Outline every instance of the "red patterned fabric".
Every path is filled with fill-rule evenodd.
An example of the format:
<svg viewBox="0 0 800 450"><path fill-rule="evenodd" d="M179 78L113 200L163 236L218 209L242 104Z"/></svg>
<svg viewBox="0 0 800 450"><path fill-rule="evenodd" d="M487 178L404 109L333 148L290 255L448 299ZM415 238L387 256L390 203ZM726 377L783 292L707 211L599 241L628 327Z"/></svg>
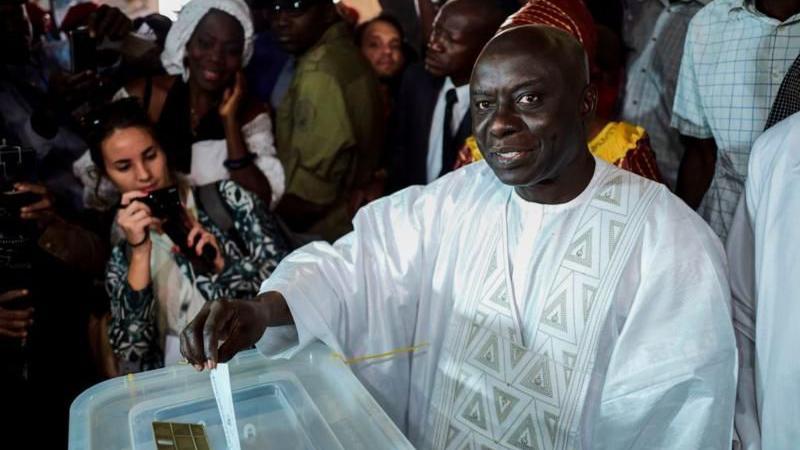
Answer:
<svg viewBox="0 0 800 450"><path fill-rule="evenodd" d="M590 63L593 65L597 47L597 34L593 18L582 0L531 0L516 13L509 17L501 27L501 31L515 26L528 25L545 25L560 29L573 35L583 46L587 53Z"/></svg>
<svg viewBox="0 0 800 450"><path fill-rule="evenodd" d="M646 135L636 142L636 147L629 150L624 157L614 162L614 165L634 173L641 176L660 183L664 182L656 161L655 155L650 145L649 137Z"/></svg>

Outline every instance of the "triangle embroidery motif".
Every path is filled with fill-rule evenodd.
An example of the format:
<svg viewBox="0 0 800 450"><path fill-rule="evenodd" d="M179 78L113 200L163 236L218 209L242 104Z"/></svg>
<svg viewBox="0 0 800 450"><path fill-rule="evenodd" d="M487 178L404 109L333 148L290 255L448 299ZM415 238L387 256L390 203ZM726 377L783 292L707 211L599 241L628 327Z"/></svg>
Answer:
<svg viewBox="0 0 800 450"><path fill-rule="evenodd" d="M547 306L543 312L544 319L543 323L560 330L563 332L567 332L567 305L566 292L562 291L554 301Z"/></svg>
<svg viewBox="0 0 800 450"><path fill-rule="evenodd" d="M496 413L501 426L508 417L515 405L519 402L518 398L493 386L494 404Z"/></svg>
<svg viewBox="0 0 800 450"><path fill-rule="evenodd" d="M619 176L608 182L596 196L595 199L602 201L615 206L621 206L622 178L623 177Z"/></svg>
<svg viewBox="0 0 800 450"><path fill-rule="evenodd" d="M486 367L491 369L496 372L500 372L500 362L499 345L497 335L491 333L479 351L476 360Z"/></svg>
<svg viewBox="0 0 800 450"><path fill-rule="evenodd" d="M536 361L530 371L523 379L521 384L529 389L551 398L553 397L553 392L548 359L549 361L549 357L546 353Z"/></svg>
<svg viewBox="0 0 800 450"><path fill-rule="evenodd" d="M491 297L490 297L489 301L495 304L504 308L508 308L508 300L506 296L505 289L499 289L497 293Z"/></svg>
<svg viewBox="0 0 800 450"><path fill-rule="evenodd" d="M481 393L476 393L471 401L467 405L463 411L461 417L483 430L487 432L486 413L485 407Z"/></svg>
<svg viewBox="0 0 800 450"><path fill-rule="evenodd" d="M523 450L531 450L538 449L535 430L532 418L529 415L514 432L507 441L507 443L515 448Z"/></svg>
<svg viewBox="0 0 800 450"><path fill-rule="evenodd" d="M511 363L512 369L515 369L520 361L524 356L526 351L524 348L512 343L510 346Z"/></svg>
<svg viewBox="0 0 800 450"><path fill-rule="evenodd" d="M592 268L592 230L589 229L570 245L564 258L569 261L583 266L588 268Z"/></svg>
<svg viewBox="0 0 800 450"><path fill-rule="evenodd" d="M544 420L547 431L551 441L552 445L555 445L555 441L557 436L559 417L549 412L544 412Z"/></svg>
<svg viewBox="0 0 800 450"><path fill-rule="evenodd" d="M609 255L613 255L619 242L619 238L622 233L624 228L624 224L613 220L609 222Z"/></svg>

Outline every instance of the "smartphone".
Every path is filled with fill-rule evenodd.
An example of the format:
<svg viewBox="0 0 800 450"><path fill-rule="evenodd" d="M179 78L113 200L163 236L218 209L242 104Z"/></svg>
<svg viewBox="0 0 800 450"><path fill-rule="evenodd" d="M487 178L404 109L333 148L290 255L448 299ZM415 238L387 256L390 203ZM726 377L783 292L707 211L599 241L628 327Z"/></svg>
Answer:
<svg viewBox="0 0 800 450"><path fill-rule="evenodd" d="M69 32L71 59L71 66L73 74L89 70L97 71L97 45L96 41L90 34L88 27L83 26L75 29Z"/></svg>

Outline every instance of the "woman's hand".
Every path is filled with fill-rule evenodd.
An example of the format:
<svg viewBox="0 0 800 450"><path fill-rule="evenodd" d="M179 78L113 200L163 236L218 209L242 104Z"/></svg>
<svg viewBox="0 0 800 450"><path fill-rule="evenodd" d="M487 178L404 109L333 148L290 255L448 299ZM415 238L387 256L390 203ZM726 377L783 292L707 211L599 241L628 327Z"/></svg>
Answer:
<svg viewBox="0 0 800 450"><path fill-rule="evenodd" d="M243 100L246 88L244 74L240 71L235 74L235 80L232 86L226 88L223 94L223 98L218 108L218 112L224 123L233 124L238 121L238 115L242 101Z"/></svg>
<svg viewBox="0 0 800 450"><path fill-rule="evenodd" d="M148 239L150 226L160 226L160 220L152 216L150 208L143 202L134 200L145 197L146 193L142 191L131 191L123 194L121 202L121 207L117 214L117 223L123 231L127 241L134 249L143 248L149 250L151 244Z"/></svg>
<svg viewBox="0 0 800 450"><path fill-rule="evenodd" d="M187 244L190 248L193 248L198 256L202 255L203 248L207 245L209 245L217 252L213 263L215 273L220 273L224 269L225 263L219 244L215 236L203 228L199 223L195 223L188 235Z"/></svg>

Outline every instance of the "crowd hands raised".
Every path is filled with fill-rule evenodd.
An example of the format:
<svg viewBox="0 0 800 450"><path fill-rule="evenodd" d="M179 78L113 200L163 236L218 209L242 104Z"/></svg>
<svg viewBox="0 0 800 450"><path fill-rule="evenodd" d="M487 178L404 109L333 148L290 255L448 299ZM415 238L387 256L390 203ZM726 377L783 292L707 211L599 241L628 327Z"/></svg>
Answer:
<svg viewBox="0 0 800 450"><path fill-rule="evenodd" d="M560 28L580 43L587 57L587 97L593 111L583 123L586 147L594 157L669 187L707 219L722 240L727 238L732 212L700 204L705 195L722 195L715 176L733 167L743 181L741 150L731 150L724 130L699 130L703 121L685 100L708 86L685 81L696 62L681 57L685 34L664 34L666 8L659 2L646 6L589 1L417 0L416 11L401 2L383 1L384 13L365 22L354 9L325 0L190 0L174 22L157 14L134 20L108 5L75 7L57 27L34 2L11 0L0 3L0 90L3 200L0 214L1 262L14 269L0 279L0 350L12 359L2 378L18 388L15 400L36 398L54 405L53 420L65 425L63 413L76 394L98 380L169 365L184 358L198 370L208 369L259 343L268 327L294 324L290 303L280 291L262 291L262 285L290 252L312 241L335 241L353 229L352 219L367 203L414 185L425 184L486 157L473 124L476 105L470 100L469 79L483 47L497 32L532 24ZM55 358L74 367L60 385L53 387L45 369L54 363L50 342L58 340L65 349ZM680 4L683 30L705 2L693 1ZM793 27L793 12L766 4L771 15ZM649 71L659 71L663 83L654 86L646 80ZM787 68L800 49L797 44L782 63ZM62 447L65 427L52 440ZM734 162L714 172L718 160ZM656 24L645 31L637 22ZM665 56L656 45L674 50ZM21 423L34 412L22 411Z"/></svg>

